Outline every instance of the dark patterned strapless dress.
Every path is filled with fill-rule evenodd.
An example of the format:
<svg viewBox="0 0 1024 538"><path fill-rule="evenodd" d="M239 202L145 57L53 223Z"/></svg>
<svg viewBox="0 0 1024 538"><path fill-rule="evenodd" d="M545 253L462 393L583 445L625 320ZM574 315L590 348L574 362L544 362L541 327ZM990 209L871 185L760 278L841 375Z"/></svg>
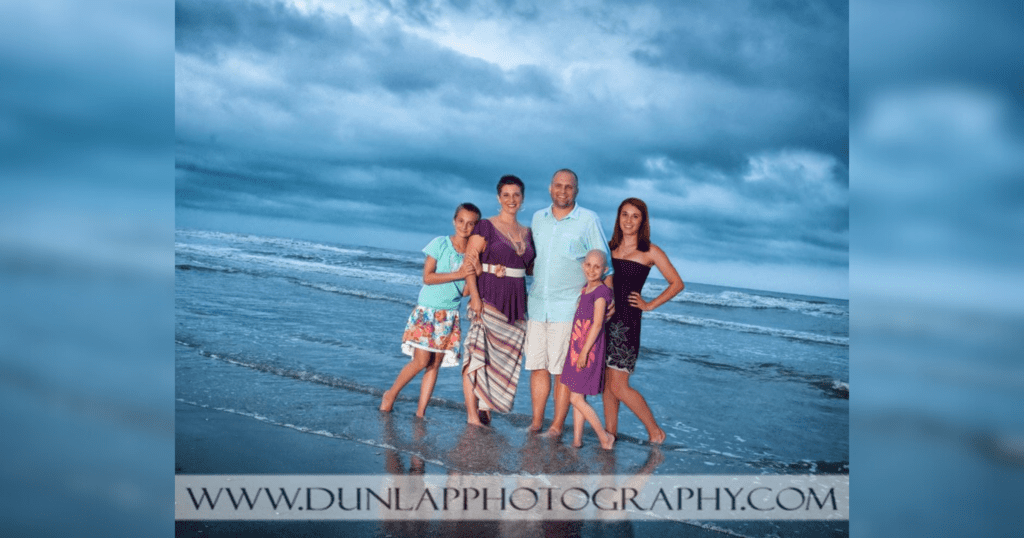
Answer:
<svg viewBox="0 0 1024 538"><path fill-rule="evenodd" d="M616 312L606 325L606 365L610 368L630 373L634 371L640 347L640 339L642 312L639 308L631 306L628 299L631 292L641 292L651 268L641 263L628 260L613 258L613 282Z"/></svg>

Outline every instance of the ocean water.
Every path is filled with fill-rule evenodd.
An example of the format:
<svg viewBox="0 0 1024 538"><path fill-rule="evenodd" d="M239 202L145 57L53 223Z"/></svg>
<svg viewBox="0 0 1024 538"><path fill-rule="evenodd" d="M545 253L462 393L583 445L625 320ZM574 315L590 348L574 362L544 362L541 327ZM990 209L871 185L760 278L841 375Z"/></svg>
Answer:
<svg viewBox="0 0 1024 538"><path fill-rule="evenodd" d="M386 419L377 410L382 396L408 358L400 353L400 338L421 284L423 253L261 236L177 229L175 247L175 389L177 403L226 412L316 435L362 443L426 462L428 472L537 473L606 473L712 474L849 473L849 314L848 301L688 283L685 291L654 312L645 314L640 362L630 381L645 397L668 438L660 450L652 450L641 422L623 405L620 417L619 440L611 454L603 453L588 425L582 450L572 449L569 423L563 443L550 453L541 451L526 430L530 417L529 374L523 374L511 414L497 414L485 441L466 426L459 368L442 368L425 421L413 421L420 378L409 384ZM657 294L666 282L651 278L644 290L645 297ZM601 417L600 397L588 398ZM483 442L489 450L475 452L470 445ZM675 260L685 281L685 260Z"/></svg>
<svg viewBox="0 0 1024 538"><path fill-rule="evenodd" d="M380 445L378 408L381 391L388 388L408 358L400 353L400 337L419 290L423 258L422 253L206 231L177 230L175 243L176 285L176 397L179 402L235 412L306 431ZM631 383L646 396L656 418L668 434L660 472L847 472L848 450L849 313L847 301L689 283L685 291L659 309L644 316L641 357ZM442 368L426 423L438 439L455 438L464 425L461 380L458 368ZM530 415L528 382L518 390L512 414L496 418L496 430L522 431ZM642 447L647 431L625 407L621 415L622 447ZM404 391L396 406L397 415L413 415L419 386L418 377ZM653 278L644 289L645 296L654 296L666 283ZM437 464L458 469L458 462L438 456ZM600 397L589 400L600 413ZM503 471L519 468L512 460ZM678 264L685 279L685 261Z"/></svg>

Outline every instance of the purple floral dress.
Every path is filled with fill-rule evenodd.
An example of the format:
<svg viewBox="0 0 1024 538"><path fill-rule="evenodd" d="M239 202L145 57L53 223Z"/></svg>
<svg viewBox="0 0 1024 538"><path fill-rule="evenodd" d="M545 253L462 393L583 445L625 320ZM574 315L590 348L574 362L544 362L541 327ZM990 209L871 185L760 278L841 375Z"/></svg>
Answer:
<svg viewBox="0 0 1024 538"><path fill-rule="evenodd" d="M569 350L559 381L577 394L594 395L599 394L603 391L605 344L605 333L603 325L603 314L601 317L602 327L589 354L589 359L585 368L581 352L593 322L596 299L601 298L605 299L606 304L611 301L612 291L602 283L589 293L583 290L574 316Z"/></svg>

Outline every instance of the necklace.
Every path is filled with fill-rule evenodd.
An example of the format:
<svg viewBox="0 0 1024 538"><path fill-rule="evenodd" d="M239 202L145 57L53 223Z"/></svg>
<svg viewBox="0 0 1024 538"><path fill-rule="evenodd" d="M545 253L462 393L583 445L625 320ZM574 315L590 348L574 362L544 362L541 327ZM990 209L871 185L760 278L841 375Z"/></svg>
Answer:
<svg viewBox="0 0 1024 538"><path fill-rule="evenodd" d="M492 223L497 231L508 241L515 251L517 255L522 255L525 251L524 230L526 228L516 223L510 225L502 223L493 218ZM499 223L507 228L515 226L515 231L518 239L513 238L510 230L503 230Z"/></svg>

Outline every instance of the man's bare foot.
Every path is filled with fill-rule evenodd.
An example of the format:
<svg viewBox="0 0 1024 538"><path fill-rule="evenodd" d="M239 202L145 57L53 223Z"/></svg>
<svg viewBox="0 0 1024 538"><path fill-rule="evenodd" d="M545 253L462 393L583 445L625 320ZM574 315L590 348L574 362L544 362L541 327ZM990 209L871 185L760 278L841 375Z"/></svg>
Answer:
<svg viewBox="0 0 1024 538"><path fill-rule="evenodd" d="M483 425L478 418L474 417L470 417L468 418L467 419L467 424L483 427L484 423Z"/></svg>
<svg viewBox="0 0 1024 538"><path fill-rule="evenodd" d="M543 423L531 423L531 424L528 429L529 432L531 432L535 433L540 432L543 428Z"/></svg>
<svg viewBox="0 0 1024 538"><path fill-rule="evenodd" d="M397 395L391 395L391 390L388 390L383 393L381 404L379 410L385 412L390 412L392 409Z"/></svg>
<svg viewBox="0 0 1024 538"><path fill-rule="evenodd" d="M575 448L581 448L583 445L582 440L576 441L578 440L574 440L573 444L571 445Z"/></svg>
<svg viewBox="0 0 1024 538"><path fill-rule="evenodd" d="M553 428L550 428L544 433L540 435L547 438L560 439L562 435L562 430L557 430Z"/></svg>
<svg viewBox="0 0 1024 538"><path fill-rule="evenodd" d="M611 450L616 442L616 437L608 432L604 432L604 435L600 438L601 443L601 447L606 450Z"/></svg>
<svg viewBox="0 0 1024 538"><path fill-rule="evenodd" d="M652 444L661 444L666 440L667 435L663 430L659 428L653 435L649 435L649 442Z"/></svg>

